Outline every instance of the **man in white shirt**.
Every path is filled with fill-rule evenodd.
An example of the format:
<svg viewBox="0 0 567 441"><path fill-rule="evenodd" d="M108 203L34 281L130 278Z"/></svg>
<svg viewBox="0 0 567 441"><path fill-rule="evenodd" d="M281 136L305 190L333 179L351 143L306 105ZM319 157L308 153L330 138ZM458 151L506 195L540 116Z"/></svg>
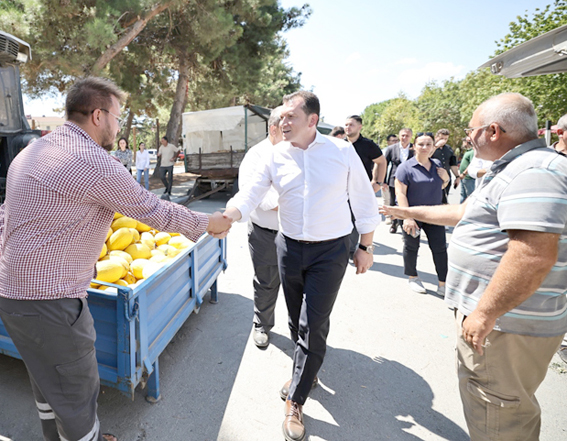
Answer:
<svg viewBox="0 0 567 441"><path fill-rule="evenodd" d="M248 240L254 271L254 324L253 339L256 347L263 348L269 345L269 332L274 325L274 314L280 283L275 241L279 227L277 208L279 194L271 187L257 209L250 213ZM241 189L249 185L263 156L283 139L280 125L281 106L272 110L268 122L268 137L247 152L239 168L239 185Z"/></svg>
<svg viewBox="0 0 567 441"><path fill-rule="evenodd" d="M171 196L171 192L173 181L173 167L181 149L169 143L168 138L164 136L161 140L161 145L156 156L161 156L160 173L160 178L165 187L165 192L163 193ZM166 174L170 175L166 179Z"/></svg>
<svg viewBox="0 0 567 441"><path fill-rule="evenodd" d="M361 161L352 145L345 141L321 135L317 130L320 106L318 98L311 92L300 91L284 97L281 124L283 141L274 147L258 167L250 185L242 189L227 205L226 215L234 220L247 220L249 214L261 201L272 185L278 193L280 231L276 239L280 275L288 309L291 337L295 344L293 359L293 376L280 392L286 399L283 433L287 441L303 440L305 436L302 409L324 359L331 312L348 263L349 251L349 235L353 228L349 202L356 219L356 226L361 235L360 243L353 260L358 275L365 272L373 265L373 234L380 220L375 196Z"/></svg>

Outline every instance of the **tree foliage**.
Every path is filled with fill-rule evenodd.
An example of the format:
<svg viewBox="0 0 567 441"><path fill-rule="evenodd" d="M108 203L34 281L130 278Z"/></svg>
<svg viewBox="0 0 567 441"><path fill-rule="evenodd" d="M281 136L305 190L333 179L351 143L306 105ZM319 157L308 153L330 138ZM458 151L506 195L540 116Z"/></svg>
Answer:
<svg viewBox="0 0 567 441"><path fill-rule="evenodd" d="M392 129L400 125L400 119L404 120L404 125L424 131L435 131L441 128L447 128L451 131L450 144L459 147L464 136L463 128L467 126L474 111L482 102L491 97L504 92L519 92L533 101L541 127L547 119L556 122L567 110L567 74L554 74L512 79L492 74L489 69L480 69L468 73L463 80L450 79L441 83L431 82L424 87L419 97L414 100L389 100L370 105L364 110L366 136L383 137L390 133L398 133ZM531 15L528 11L510 24L509 33L496 43L495 56L509 49L567 23L567 1L557 1L541 10L537 8Z"/></svg>

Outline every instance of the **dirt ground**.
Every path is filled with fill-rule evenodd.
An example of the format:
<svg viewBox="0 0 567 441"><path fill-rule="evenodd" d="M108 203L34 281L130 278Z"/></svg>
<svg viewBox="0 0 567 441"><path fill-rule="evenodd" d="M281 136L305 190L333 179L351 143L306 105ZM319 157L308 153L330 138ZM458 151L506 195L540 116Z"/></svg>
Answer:
<svg viewBox="0 0 567 441"><path fill-rule="evenodd" d="M195 180L199 175L191 173L178 173L174 174L173 181L173 188L181 184L186 182ZM154 189L164 188L164 186L160 179L157 175L155 177L150 174L149 184L150 190L156 190ZM153 169L152 172L153 174Z"/></svg>

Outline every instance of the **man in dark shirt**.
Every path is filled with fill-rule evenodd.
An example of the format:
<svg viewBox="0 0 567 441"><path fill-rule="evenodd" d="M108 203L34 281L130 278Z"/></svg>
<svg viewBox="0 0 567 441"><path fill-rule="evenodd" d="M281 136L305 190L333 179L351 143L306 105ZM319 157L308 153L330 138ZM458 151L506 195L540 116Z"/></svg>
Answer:
<svg viewBox="0 0 567 441"><path fill-rule="evenodd" d="M384 181L387 165L386 161L379 146L371 140L360 135L362 127L362 118L357 115L351 115L346 120L344 130L348 140L354 147L363 164L375 193L379 190ZM359 235L355 225L350 237L350 256L352 257L357 248Z"/></svg>
<svg viewBox="0 0 567 441"><path fill-rule="evenodd" d="M443 167L447 172L451 179L451 171L455 177L455 188L460 183L460 175L456 157L452 148L447 143L450 133L448 129L439 129L435 136L435 143L436 149L432 155L432 158L437 159L442 163ZM443 205L448 203L447 199L451 186L451 182L448 183L450 184L446 186L444 190Z"/></svg>

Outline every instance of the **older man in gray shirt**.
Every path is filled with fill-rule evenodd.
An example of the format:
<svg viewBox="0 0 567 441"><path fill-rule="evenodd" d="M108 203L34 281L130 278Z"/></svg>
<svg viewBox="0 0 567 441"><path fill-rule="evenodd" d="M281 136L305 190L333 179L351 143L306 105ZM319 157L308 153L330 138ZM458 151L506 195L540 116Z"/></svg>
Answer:
<svg viewBox="0 0 567 441"><path fill-rule="evenodd" d="M567 159L546 147L545 141L537 138L537 118L531 101L519 94L509 93L494 97L482 104L474 113L466 133L479 158L494 161L479 187L463 204L438 207L385 208L381 211L402 218L410 217L427 222L445 225L456 225L449 249L449 267L446 302L455 309L456 324L460 330L457 341L459 385L466 419L472 441L485 440L538 440L540 429L540 409L534 394L545 377L548 365L567 331L567 244L563 239L567 232Z"/></svg>

